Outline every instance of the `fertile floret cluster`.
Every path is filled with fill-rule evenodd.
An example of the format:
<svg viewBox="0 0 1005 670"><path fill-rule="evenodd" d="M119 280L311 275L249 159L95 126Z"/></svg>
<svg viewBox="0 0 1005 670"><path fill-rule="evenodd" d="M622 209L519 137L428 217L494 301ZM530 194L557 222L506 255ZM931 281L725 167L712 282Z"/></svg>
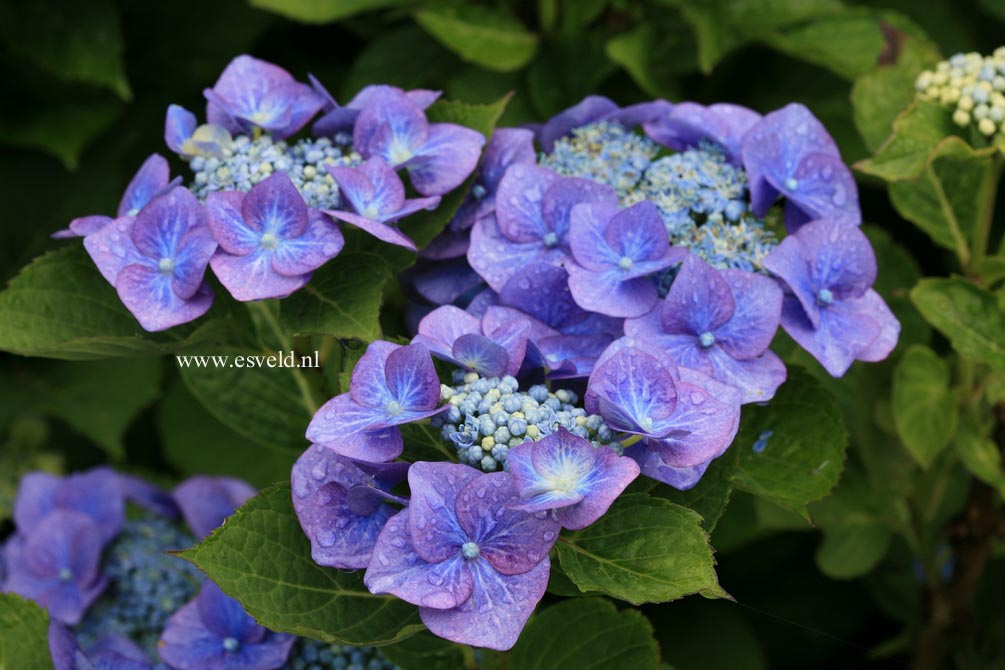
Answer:
<svg viewBox="0 0 1005 670"><path fill-rule="evenodd" d="M482 378L476 373L455 372L455 386L442 385L441 398L451 404L447 412L432 419L433 426L440 428L443 439L456 447L460 461L490 472L506 466L509 449L527 441L537 441L562 427L574 435L591 441L595 447L611 447L620 453L621 445L599 415L589 414L581 407L576 406L579 399L574 392L562 388L553 392L543 385L532 386L526 391L519 391L517 380L510 376L499 378Z"/></svg>
<svg viewBox="0 0 1005 670"><path fill-rule="evenodd" d="M377 649L370 647L357 647L325 643L302 637L294 647L283 670L394 670L397 666L389 662Z"/></svg>
<svg viewBox="0 0 1005 670"><path fill-rule="evenodd" d="M1002 130L1005 119L1005 47L998 47L992 55L984 56L975 52L956 54L947 60L938 63L934 69L923 71L916 80L916 89L922 98L933 101L953 110L953 122L962 127L975 126L982 135L989 137Z"/></svg>
<svg viewBox="0 0 1005 670"><path fill-rule="evenodd" d="M629 199L661 148L654 142L645 136L635 133L615 122L600 121L573 130L571 135L557 140L550 154L541 154L539 164L564 176L586 178L613 187L622 199Z"/></svg>
<svg viewBox="0 0 1005 670"><path fill-rule="evenodd" d="M341 205L338 187L325 165L354 167L362 163L362 158L351 147L352 137L340 132L335 138L301 139L291 145L284 141L274 141L268 134L255 138L240 134L226 147L222 149L220 157L199 155L192 158L189 165L193 172L192 191L201 201L210 193L229 190L247 192L255 185L277 172L286 173L310 207L321 209L338 209Z"/></svg>
<svg viewBox="0 0 1005 670"><path fill-rule="evenodd" d="M161 517L147 515L126 522L121 532L106 552L104 568L110 583L109 589L87 613L77 633L78 639L86 646L111 633L137 641L151 656L156 657L156 644L169 617L196 594L202 579L194 565L170 555L168 551L182 549L194 545L196 540L176 524Z"/></svg>

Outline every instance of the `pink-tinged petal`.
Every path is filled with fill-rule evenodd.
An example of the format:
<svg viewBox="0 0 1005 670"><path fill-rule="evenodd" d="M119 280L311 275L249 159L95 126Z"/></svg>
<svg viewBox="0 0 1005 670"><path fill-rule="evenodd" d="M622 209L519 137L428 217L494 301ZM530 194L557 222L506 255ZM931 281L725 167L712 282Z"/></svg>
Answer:
<svg viewBox="0 0 1005 670"><path fill-rule="evenodd" d="M19 482L17 494L14 501L13 518L16 526L22 533L26 533L34 527L51 511L56 507L56 493L61 490L64 479L49 473L38 471L33 471L24 475Z"/></svg>
<svg viewBox="0 0 1005 670"><path fill-rule="evenodd" d="M832 376L841 378L861 352L865 351L881 334L881 326L871 315L869 311L860 309L859 301L840 301L820 310L820 326L815 329L805 317L797 302L787 297L783 306L781 323L786 332L802 347L817 359Z"/></svg>
<svg viewBox="0 0 1005 670"><path fill-rule="evenodd" d="M172 497L179 508L188 527L197 537L204 538L217 528L242 505L255 495L255 489L242 480L224 477L193 476L187 479L177 486L172 493Z"/></svg>
<svg viewBox="0 0 1005 670"><path fill-rule="evenodd" d="M509 358L507 350L487 337L479 334L469 334L460 336L454 343L452 349L452 359L465 368L477 372L484 377L498 377L504 375L509 368Z"/></svg>
<svg viewBox="0 0 1005 670"><path fill-rule="evenodd" d="M468 539L458 520L456 510L458 497L469 483L482 476L478 470L462 464L417 462L409 469L408 480L412 496L409 505L411 517L409 524L413 544L417 553L424 560L436 563L457 555L461 547Z"/></svg>
<svg viewBox="0 0 1005 670"><path fill-rule="evenodd" d="M549 231L542 214L542 202L547 189L562 178L554 172L545 168L528 165L517 164L510 167L500 181L496 198L496 217L498 229L502 236L512 242L522 243L539 242Z"/></svg>
<svg viewBox="0 0 1005 670"><path fill-rule="evenodd" d="M802 159L790 180L772 185L788 199L786 207L786 227L791 233L805 222L822 218L834 219L850 226L856 226L862 222L856 183L850 170L839 157L820 153L808 155ZM793 216L789 211L795 205L798 209L798 216Z"/></svg>
<svg viewBox="0 0 1005 670"><path fill-rule="evenodd" d="M688 254L683 263L664 301L662 320L663 329L668 333L697 335L718 329L730 319L735 310L735 302L729 285L724 276L717 270L713 268L695 254Z"/></svg>
<svg viewBox="0 0 1005 670"><path fill-rule="evenodd" d="M642 475L669 485L679 490L686 490L694 487L700 480L710 463L706 463L684 468L676 468L666 464L655 451L642 444L637 444L625 450L625 456L634 460L639 464Z"/></svg>
<svg viewBox="0 0 1005 670"><path fill-rule="evenodd" d="M708 141L720 146L731 163L738 164L740 159L740 150L743 138L748 130L762 118L759 114L742 106L725 103L712 105L707 107L691 102L684 102L675 105L667 115L645 124L645 132L657 142L678 151L698 146L701 141Z"/></svg>
<svg viewBox="0 0 1005 670"><path fill-rule="evenodd" d="M673 428L668 436L649 442L667 465L678 468L690 467L704 463L718 457L729 447L739 427L740 409L740 394L736 389L723 383L705 378L701 374L682 369L682 380L678 382L678 401L672 420ZM693 382L701 378L702 386Z"/></svg>
<svg viewBox="0 0 1005 670"><path fill-rule="evenodd" d="M370 204L375 202L375 186L365 172L359 167L351 167L331 165L325 165L326 169L335 181L341 195L356 212L365 211ZM371 159L375 164L385 165L381 159ZM403 186L402 188L402 200L404 199ZM328 211L331 216L335 212Z"/></svg>
<svg viewBox="0 0 1005 670"><path fill-rule="evenodd" d="M847 299L860 297L875 281L877 274L877 266L875 254L865 234L857 227L832 219L812 222L796 233L811 276L811 285L814 292L824 288L829 289L836 299Z"/></svg>
<svg viewBox="0 0 1005 670"><path fill-rule="evenodd" d="M155 196L168 185L170 178L170 169L166 159L158 154L152 154L145 161L129 183L120 201L116 216L135 215Z"/></svg>
<svg viewBox="0 0 1005 670"><path fill-rule="evenodd" d="M436 406L440 399L440 382L433 362L428 349L420 344L412 344L394 350L388 355L385 365L385 374L387 382L387 388L393 398L406 410L427 410Z"/></svg>
<svg viewBox="0 0 1005 670"><path fill-rule="evenodd" d="M691 368L709 374L713 373L706 348L701 347L699 338L694 334L675 334L664 332L661 319L662 305L659 305L646 315L625 321L625 335L643 340L662 350L671 361L673 365Z"/></svg>
<svg viewBox="0 0 1005 670"><path fill-rule="evenodd" d="M379 157L375 157L364 162L358 169L362 174L366 176L373 188L367 207L373 207L382 215L388 214L398 211L405 204L405 191L403 183L395 170Z"/></svg>
<svg viewBox="0 0 1005 670"><path fill-rule="evenodd" d="M618 196L612 188L589 179L563 177L551 184L545 192L541 200L541 212L547 231L557 235L559 246L566 246L570 225L571 210L577 205L584 203L594 203L602 205L616 206L619 202Z"/></svg>
<svg viewBox="0 0 1005 670"><path fill-rule="evenodd" d="M488 338L502 347L507 355L507 363L504 373L515 376L519 371L525 358L532 325L528 319L514 319L503 323L493 328L486 327L483 320L483 327Z"/></svg>
<svg viewBox="0 0 1005 670"><path fill-rule="evenodd" d="M175 294L182 300L189 300L202 287L207 265L217 249L217 245L208 226L203 225L192 228L184 234L178 245L173 261L173 267L171 287Z"/></svg>
<svg viewBox="0 0 1005 670"><path fill-rule="evenodd" d="M375 90L367 99L356 120L353 132L353 145L366 159L377 154L391 165L396 165L411 158L417 148L424 144L429 134L429 124L422 110L402 92L389 87L384 87Z"/></svg>
<svg viewBox="0 0 1005 670"><path fill-rule="evenodd" d="M575 264L571 263L565 266L569 276L569 287L576 303L584 309L614 317L636 317L647 313L655 306L659 299L655 284L647 278L624 279L621 271L615 268L600 272L586 270Z"/></svg>
<svg viewBox="0 0 1005 670"><path fill-rule="evenodd" d="M546 256L546 248L538 241L523 243L514 242L502 234L497 225L496 217L490 216L476 222L471 230L470 245L467 254L468 261L471 266L494 291L501 291L509 280L523 268L533 264Z"/></svg>
<svg viewBox="0 0 1005 670"><path fill-rule="evenodd" d="M338 228L317 210L311 210L309 227L299 237L281 240L271 253L271 264L273 271L284 276L298 278L314 271L339 254L344 246L344 238Z"/></svg>
<svg viewBox="0 0 1005 670"><path fill-rule="evenodd" d="M140 262L142 256L132 241L131 232L135 220L131 217L122 217L109 223L99 230L86 236L83 243L86 250L103 276L111 285L115 286L118 275L125 267Z"/></svg>
<svg viewBox="0 0 1005 670"><path fill-rule="evenodd" d="M900 323L880 296L876 291L870 289L860 298L852 301L852 306L855 310L868 315L880 325L880 334L864 349L858 353L857 359L869 362L877 362L885 359L893 350L897 344L901 328Z"/></svg>
<svg viewBox="0 0 1005 670"><path fill-rule="evenodd" d="M468 563L461 554L458 547L454 547L450 556L435 562L427 562L417 553L413 544L414 509L410 507L391 517L380 533L364 578L365 585L374 594L392 594L405 601L423 607L438 609L451 609L469 599L473 589L473 579Z"/></svg>
<svg viewBox="0 0 1005 670"><path fill-rule="evenodd" d="M726 351L718 347L713 347L708 350L706 357L710 364L709 374L718 380L735 387L741 392L741 404L769 401L773 397L778 387L785 381L787 374L785 366L781 359L769 349L757 357L740 360L733 359Z"/></svg>
<svg viewBox="0 0 1005 670"><path fill-rule="evenodd" d="M734 300L735 308L730 320L715 330L715 341L731 356L738 359L754 358L767 350L776 333L780 318L783 294L775 281L760 274L738 270L727 269L720 272L729 286Z"/></svg>
<svg viewBox="0 0 1005 670"><path fill-rule="evenodd" d="M474 170L481 156L481 149L485 143L485 137L476 131L459 125L437 123L429 126L427 139L406 166L413 186L422 195L429 196L446 194L459 186Z"/></svg>
<svg viewBox="0 0 1005 670"><path fill-rule="evenodd" d="M446 610L420 607L419 612L423 622L435 635L457 643L504 651L512 648L537 604L545 592L550 572L550 560L546 557L530 572L517 575L504 575L495 571L487 561L480 560L472 562L471 567L474 580L474 587L471 596L457 607Z"/></svg>
<svg viewBox="0 0 1005 670"><path fill-rule="evenodd" d="M613 101L606 97L593 95L585 97L582 101L552 117L540 129L537 134L537 139L545 152L551 152L555 142L576 128L618 112L619 108Z"/></svg>
<svg viewBox="0 0 1005 670"><path fill-rule="evenodd" d="M234 298L240 301L247 301L286 297L303 287L309 279L309 275L293 277L278 274L273 270L270 255L261 249L247 256L235 256L219 251L210 259L210 265L215 275Z"/></svg>
<svg viewBox="0 0 1005 670"><path fill-rule="evenodd" d="M252 253L258 246L262 231L259 221L246 222L241 211L244 193L236 191L221 191L208 194L205 203L208 214L208 223L214 237L222 250L230 254L243 256Z"/></svg>
<svg viewBox="0 0 1005 670"><path fill-rule="evenodd" d="M496 128L485 149L481 165L479 169L480 175L478 181L490 192L495 192L502 177L510 166L516 164L533 165L537 159L533 144L533 134L530 130L523 128Z"/></svg>
<svg viewBox="0 0 1005 670"><path fill-rule="evenodd" d="M811 261L804 250L801 240L803 234L799 233L787 237L766 256L763 262L764 267L782 280L794 296L797 302L796 306L801 308L806 319L815 327L820 324L820 307L817 302L817 290L814 280L811 276ZM812 231L812 224L803 228Z"/></svg>
<svg viewBox="0 0 1005 670"><path fill-rule="evenodd" d="M275 122L268 126L262 124L270 133L275 140L283 140L297 132L306 125L315 114L320 110L324 103L324 98L315 92L311 87L306 84L294 82L271 89L263 100L261 107L265 109L273 109L282 110L281 114L277 114Z"/></svg>
<svg viewBox="0 0 1005 670"><path fill-rule="evenodd" d="M181 106L171 104L166 112L164 136L165 142L170 149L178 154L182 154L184 142L191 137L198 124L194 114Z"/></svg>
<svg viewBox="0 0 1005 670"><path fill-rule="evenodd" d="M173 258L184 235L193 228L208 225L208 216L204 207L187 189L179 187L157 197L146 206L136 217L130 233L131 239L141 253L155 260L163 258Z"/></svg>
<svg viewBox="0 0 1005 670"><path fill-rule="evenodd" d="M170 277L149 267L142 265L130 265L120 272L116 285L118 294L123 303L136 318L144 329L151 332L159 331L197 319L208 311L213 301L213 293L207 284L202 284L190 298L183 300L176 295L171 286L172 282Z"/></svg>
<svg viewBox="0 0 1005 670"><path fill-rule="evenodd" d="M481 333L481 324L479 319L473 315L453 305L444 305L427 314L420 322L418 328L418 337L412 341L420 341L431 350L441 355L450 356L452 345L462 335Z"/></svg>
<svg viewBox="0 0 1005 670"><path fill-rule="evenodd" d="M244 103L248 106L243 111L253 112L255 106L266 94L270 90L294 81L288 71L276 65L247 55L238 55L228 64L212 88L217 94L226 99Z"/></svg>
<svg viewBox="0 0 1005 670"><path fill-rule="evenodd" d="M62 230L52 234L53 239L63 239L73 237L85 237L101 230L115 220L111 217L102 215L86 215L86 216L75 218L68 224L68 229Z"/></svg>
<svg viewBox="0 0 1005 670"><path fill-rule="evenodd" d="M321 444L344 456L372 462L386 462L395 459L402 451L403 443L399 429L386 425L384 408L373 408L360 405L353 401L348 394L342 394L326 402L315 414L307 429L306 436L309 441Z"/></svg>
<svg viewBox="0 0 1005 670"><path fill-rule="evenodd" d="M381 409L393 398L387 386L386 363L389 355L401 346L382 340L378 340L369 344L366 351L357 363L352 372L350 387L350 397L358 404Z"/></svg>
<svg viewBox="0 0 1005 670"><path fill-rule="evenodd" d="M545 558L556 540L560 529L557 523L543 512L531 513L513 509L509 506L520 501L511 475L505 471L481 475L469 481L457 496L456 505L457 520L469 539L478 545L480 556L489 562L494 570L506 575L522 574L531 570Z"/></svg>
<svg viewBox="0 0 1005 670"><path fill-rule="evenodd" d="M423 210L434 210L439 204L441 200L440 196L432 196L430 197L418 198L406 200L402 207L388 216L385 221L391 222L400 220L409 216L416 212Z"/></svg>
<svg viewBox="0 0 1005 670"><path fill-rule="evenodd" d="M603 272L618 264L620 256L608 241L606 233L609 221L618 213L618 205L609 203L582 203L574 206L570 212L569 246L575 262L587 270L594 272ZM664 228L662 234L665 246L667 237Z"/></svg>
<svg viewBox="0 0 1005 670"><path fill-rule="evenodd" d="M655 357L637 348L630 347L623 349L596 366L590 378L585 400L587 412L601 414L613 428L627 432L660 437L666 436L676 425L675 409L679 396L672 374Z"/></svg>
<svg viewBox="0 0 1005 670"><path fill-rule="evenodd" d="M301 194L285 172L277 172L254 186L245 196L242 202L242 217L246 223L254 228L281 238L298 237L304 233L308 225L308 207Z"/></svg>
<svg viewBox="0 0 1005 670"><path fill-rule="evenodd" d="M338 219L355 226L382 241L414 251L418 250L415 243L394 225L384 223L358 215L336 210L324 210L325 213Z"/></svg>
<svg viewBox="0 0 1005 670"><path fill-rule="evenodd" d="M604 515L617 498L640 473L640 467L632 459L617 455L612 449L601 449L595 476L590 480L588 492L582 501L574 505L557 510L556 519L563 528L577 530L587 527Z"/></svg>

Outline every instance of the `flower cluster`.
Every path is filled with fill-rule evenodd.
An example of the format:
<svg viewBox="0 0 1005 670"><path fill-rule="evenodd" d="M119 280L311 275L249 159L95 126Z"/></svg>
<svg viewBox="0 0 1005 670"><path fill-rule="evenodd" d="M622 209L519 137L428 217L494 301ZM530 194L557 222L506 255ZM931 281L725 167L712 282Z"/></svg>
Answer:
<svg viewBox="0 0 1005 670"><path fill-rule="evenodd" d="M214 295L204 276L208 266L233 297L242 301L285 297L305 286L315 271L340 253L345 243L338 222L348 223L384 241L415 250L415 244L397 228L398 221L419 210L437 208L441 196L455 189L475 170L485 138L473 130L453 124L428 122L424 111L439 95L432 91L406 91L390 86L368 86L343 107L313 78L310 85L298 82L284 68L247 56L238 56L227 66L213 87L205 90L207 123L200 125L194 113L172 104L166 114L165 141L189 166L193 174L186 187L181 178L171 179L167 161L156 153L146 161L127 188L115 217L87 216L76 219L56 237L84 236L84 245L101 272L145 330L159 331L196 319L210 310ZM406 201L400 170L423 197ZM318 115L313 138L291 139Z"/></svg>
<svg viewBox="0 0 1005 670"><path fill-rule="evenodd" d="M990 137L1005 130L1005 47L1000 47L987 57L975 52L956 54L947 60L938 63L933 70L924 70L916 79L915 87L919 96L953 110L952 118L954 123L961 127L975 126L982 135Z"/></svg>
<svg viewBox="0 0 1005 670"><path fill-rule="evenodd" d="M167 553L187 547L210 532L255 492L241 480L193 476L168 493L141 480L101 468L63 478L36 472L23 477L16 500L15 521L18 530L3 548L6 578L2 589L28 597L47 609L51 620L49 645L56 670L107 668L117 670L282 670L344 668L389 668L380 655L370 650L336 650L310 640L296 640L293 636L273 633L256 624L241 606L200 575L193 565ZM127 501L139 505L141 510L126 514Z"/></svg>

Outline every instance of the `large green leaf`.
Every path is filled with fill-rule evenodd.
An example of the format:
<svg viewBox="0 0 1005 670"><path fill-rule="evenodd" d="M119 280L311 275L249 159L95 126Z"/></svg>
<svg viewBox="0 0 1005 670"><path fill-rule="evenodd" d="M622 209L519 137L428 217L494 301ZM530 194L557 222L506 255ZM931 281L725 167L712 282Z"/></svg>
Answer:
<svg viewBox="0 0 1005 670"><path fill-rule="evenodd" d="M24 599L17 595L0 593L0 670L50 670L53 666L49 651L48 640L48 617L45 611L33 602Z"/></svg>
<svg viewBox="0 0 1005 670"><path fill-rule="evenodd" d="M19 108L0 112L0 143L10 146L44 151L59 159L68 170L76 169L81 154L86 146L99 135L109 129L121 116L125 106L121 101L113 99L99 99L99 100L53 104L24 105Z"/></svg>
<svg viewBox="0 0 1005 670"><path fill-rule="evenodd" d="M532 60L537 48L538 37L529 31L517 20L501 9L471 5L447 5L430 7L415 13L415 19L418 24L446 47L456 53L464 60L492 70L509 71L521 68Z"/></svg>
<svg viewBox="0 0 1005 670"><path fill-rule="evenodd" d="M158 408L157 420L166 460L185 476L210 475L238 477L258 488L289 479L291 466L303 451L248 439L224 425L210 414L179 381L169 388Z"/></svg>
<svg viewBox="0 0 1005 670"><path fill-rule="evenodd" d="M674 600L689 594L700 593L709 597L725 597L714 572L714 562L707 535L701 526L701 516L691 510L643 493L622 495L602 518L584 530L562 535L555 547L563 570L583 592L599 592L636 604Z"/></svg>
<svg viewBox="0 0 1005 670"><path fill-rule="evenodd" d="M361 339L369 342L380 338L379 315L384 285L392 277L387 263L380 255L364 252L344 253L315 273L308 285L280 303L280 320L292 335L327 335L344 339Z"/></svg>
<svg viewBox="0 0 1005 670"><path fill-rule="evenodd" d="M558 603L536 614L529 622L511 653L511 666L523 670L606 670L612 668L631 668L635 670L657 670L660 666L659 646L654 638L652 624L639 612L631 609L619 610L611 603L599 598L584 598Z"/></svg>
<svg viewBox="0 0 1005 670"><path fill-rule="evenodd" d="M852 79L872 68L876 63L886 43L884 38L881 14L867 10L845 12L821 18L766 37L761 40L768 45L793 57L824 67L847 79Z"/></svg>
<svg viewBox="0 0 1005 670"><path fill-rule="evenodd" d="M871 158L856 163L854 167L863 172L891 182L920 177L928 164L930 155L937 145L956 130L948 111L936 102L916 98L911 105L894 120L892 133Z"/></svg>
<svg viewBox="0 0 1005 670"><path fill-rule="evenodd" d="M892 397L895 425L905 446L919 464L927 468L944 448L950 443L956 430L958 420L957 397L949 387L950 377L948 365L930 349L921 345L916 345L909 348L902 356L894 372Z"/></svg>
<svg viewBox="0 0 1005 670"><path fill-rule="evenodd" d="M40 68L65 80L88 83L109 88L125 99L129 99L131 94L125 71L123 40L115 4L109 0L91 0L87 3L69 2L62 0L33 0L29 2L0 3L0 40L6 49Z"/></svg>
<svg viewBox="0 0 1005 670"><path fill-rule="evenodd" d="M341 20L363 12L409 5L414 4L416 0L249 0L251 5L265 10L271 11L297 21L313 24L321 24Z"/></svg>
<svg viewBox="0 0 1005 670"><path fill-rule="evenodd" d="M969 421L961 421L957 431L955 441L956 451L962 463L973 476L994 487L1005 496L1005 468L1000 447L989 437Z"/></svg>
<svg viewBox="0 0 1005 670"><path fill-rule="evenodd" d="M816 380L801 368L790 366L787 380L766 406L748 405L743 408L740 430L732 448L740 450L740 461L734 479L735 487L763 497L806 516L806 505L827 495L838 481L843 465L848 440L840 410L833 396Z"/></svg>
<svg viewBox="0 0 1005 670"><path fill-rule="evenodd" d="M815 523L823 530L823 540L815 553L817 565L824 574L835 579L850 579L860 577L874 568L885 556L893 535L877 511L877 504L864 473L850 468L833 494L822 501L812 505L811 509Z"/></svg>
<svg viewBox="0 0 1005 670"><path fill-rule="evenodd" d="M607 56L627 72L643 91L654 97L672 99L680 96L675 78L694 66L694 59L681 51L690 46L680 34L680 25L678 21L670 21L665 24L657 25L652 22L642 22L630 31L620 34L608 41L605 48Z"/></svg>
<svg viewBox="0 0 1005 670"><path fill-rule="evenodd" d="M953 346L961 356L1005 370L1005 313L993 294L960 277L947 278L936 278L922 279L910 292L911 299L928 322L950 340Z"/></svg>
<svg viewBox="0 0 1005 670"><path fill-rule="evenodd" d="M228 594L237 599L256 620L272 630L306 636L320 640L358 646L383 645L405 639L422 629L415 606L389 596L373 596L363 585L362 572L349 572L319 566L311 559L309 542L302 530L292 508L291 489L287 483L267 488L247 503L199 545L179 553L181 557L194 563Z"/></svg>
<svg viewBox="0 0 1005 670"><path fill-rule="evenodd" d="M0 295L0 350L25 355L78 360L122 356L152 355L184 350L196 345L232 340L245 326L235 315L214 310L197 322L158 333L147 333L121 303L114 289L104 280L83 248L75 244L40 256L21 271Z"/></svg>
<svg viewBox="0 0 1005 670"><path fill-rule="evenodd" d="M364 86L378 82L410 89L421 87L440 87L445 79L461 65L456 56L443 47L426 33L414 25L406 24L399 28L379 33L367 43L355 58L349 71L338 86L341 96L347 101Z"/></svg>

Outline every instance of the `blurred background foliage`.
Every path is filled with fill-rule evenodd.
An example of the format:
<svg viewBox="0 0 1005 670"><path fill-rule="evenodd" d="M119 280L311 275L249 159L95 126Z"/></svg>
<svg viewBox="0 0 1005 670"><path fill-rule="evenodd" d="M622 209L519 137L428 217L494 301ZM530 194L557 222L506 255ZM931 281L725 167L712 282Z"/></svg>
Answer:
<svg viewBox="0 0 1005 670"><path fill-rule="evenodd" d="M500 126L541 121L594 92L625 104L650 99L738 102L764 113L794 100L806 104L830 129L848 163L866 158L887 138L893 119L912 99L914 74L940 57L960 51L989 52L999 45L1005 24L1005 3L1000 0L899 0L855 3L826 0L522 0L470 3L411 0L183 0L154 4L137 0L5 0L0 3L0 68L5 86L0 107L0 180L4 191L0 244L0 274L5 282L34 257L58 244L48 236L78 214L113 211L123 186L149 152L163 151L163 113L170 102L201 110L202 92L235 54L247 52L282 65L301 79L311 71L344 102L364 84L379 82L443 90L448 98L485 103L515 91ZM934 453L928 468L919 467L898 436L890 390L897 361L877 365L857 366L841 381L820 377L839 400L852 441L842 482L831 497L810 507L815 525L768 502L737 491L713 536L721 582L739 603L698 599L647 608L667 663L676 668L911 668L912 648L932 616L933 592L953 587L956 579L947 530L967 502L972 478L956 458ZM0 361L0 519L20 473L34 467L73 469L104 460L166 476L198 472L238 474L261 486L289 467L297 451L240 433L211 415L186 388L170 361L155 359L71 363L4 356ZM882 182L860 175L863 213L880 262L879 287L904 323L902 347L922 342L944 353L948 345L927 327L906 296L920 276L951 274L952 253L896 214ZM953 646L956 667L1005 667L1005 563L999 542L970 598L975 625ZM951 373L936 359L911 366L928 369L924 409L938 413ZM993 464L966 464L997 486ZM805 355L793 351L789 359L820 371Z"/></svg>

